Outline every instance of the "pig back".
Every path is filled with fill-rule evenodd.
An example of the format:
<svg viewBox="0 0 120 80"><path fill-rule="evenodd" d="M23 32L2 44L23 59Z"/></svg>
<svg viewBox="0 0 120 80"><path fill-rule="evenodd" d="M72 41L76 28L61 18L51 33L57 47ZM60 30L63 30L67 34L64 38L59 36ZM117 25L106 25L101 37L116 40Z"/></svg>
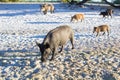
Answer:
<svg viewBox="0 0 120 80"><path fill-rule="evenodd" d="M73 37L74 34L72 28L70 26L64 25L62 26L60 26L50 31L47 35L44 41L44 43L48 43L52 46L57 46L64 45L69 39Z"/></svg>
<svg viewBox="0 0 120 80"><path fill-rule="evenodd" d="M98 27L100 30L101 31L107 31L105 30L109 29L109 26L107 25L102 25Z"/></svg>

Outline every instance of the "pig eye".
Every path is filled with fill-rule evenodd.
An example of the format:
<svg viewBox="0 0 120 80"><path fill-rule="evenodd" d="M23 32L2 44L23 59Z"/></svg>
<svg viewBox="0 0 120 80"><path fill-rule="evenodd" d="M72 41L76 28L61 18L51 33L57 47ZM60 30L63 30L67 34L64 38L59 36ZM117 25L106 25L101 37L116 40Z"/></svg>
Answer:
<svg viewBox="0 0 120 80"><path fill-rule="evenodd" d="M47 43L45 46L45 48L49 48L51 46Z"/></svg>

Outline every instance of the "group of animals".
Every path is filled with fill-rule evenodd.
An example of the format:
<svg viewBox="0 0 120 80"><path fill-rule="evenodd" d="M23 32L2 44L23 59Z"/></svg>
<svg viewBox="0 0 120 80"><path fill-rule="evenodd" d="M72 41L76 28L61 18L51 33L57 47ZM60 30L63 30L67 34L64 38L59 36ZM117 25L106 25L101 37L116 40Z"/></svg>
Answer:
<svg viewBox="0 0 120 80"><path fill-rule="evenodd" d="M41 10L45 16L45 13L46 15L49 10L51 13L54 13L55 8L53 4L48 4L44 3L46 4L40 5L41 9ZM111 9L107 9L106 11L100 12L99 16L100 15L103 15L101 16L106 17L106 16L109 17L110 15L112 19L112 14L115 12ZM72 18L76 18L77 20L77 16L81 18L78 19L84 19L84 14L74 14L76 15L72 16Z"/></svg>
<svg viewBox="0 0 120 80"><path fill-rule="evenodd" d="M41 54L41 60L42 62L46 61L46 60L52 52L52 56L50 60L53 60L55 55L58 53L62 52L63 49L65 44L66 44L66 42L70 40L70 41L72 45L72 49L74 49L74 32L72 28L70 26L66 25L61 25L63 26L60 26L48 32L48 33L45 37L42 43L40 43L36 42L36 43L40 50ZM94 27L93 31L94 32L92 33L97 32L97 35L95 36L98 36L99 32L104 32L103 35L104 35L107 30L109 36L109 31L110 29L108 25L101 25L97 27ZM55 12L54 11L54 6L51 4L44 4L41 6L41 10L44 14L48 14L46 13L50 10L51 13ZM71 17L71 21L76 20L78 21L80 18L81 22L84 18L84 15L82 14L75 14L75 15ZM112 13L111 9L108 10L104 12L102 12L99 14L104 16L103 17L107 16L111 16L112 15L111 11ZM57 51L60 46L61 48L59 52Z"/></svg>

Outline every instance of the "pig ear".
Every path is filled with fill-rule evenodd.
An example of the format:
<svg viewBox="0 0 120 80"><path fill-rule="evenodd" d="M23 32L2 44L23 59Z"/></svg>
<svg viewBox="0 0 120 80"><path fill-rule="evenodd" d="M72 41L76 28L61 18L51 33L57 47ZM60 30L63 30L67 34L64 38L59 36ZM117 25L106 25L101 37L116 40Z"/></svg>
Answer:
<svg viewBox="0 0 120 80"><path fill-rule="evenodd" d="M46 42L45 48L49 48L51 46L47 43Z"/></svg>

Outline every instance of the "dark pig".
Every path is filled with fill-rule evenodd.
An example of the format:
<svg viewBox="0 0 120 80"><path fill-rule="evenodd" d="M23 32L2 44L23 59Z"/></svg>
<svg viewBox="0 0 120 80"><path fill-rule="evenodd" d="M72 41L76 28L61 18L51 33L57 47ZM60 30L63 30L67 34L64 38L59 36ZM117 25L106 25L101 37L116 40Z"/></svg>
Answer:
<svg viewBox="0 0 120 80"><path fill-rule="evenodd" d="M103 15L101 16L106 17L107 15L107 17L111 16L112 19L112 15L114 11L111 9L107 9L106 11L102 12L101 11L99 15Z"/></svg>

